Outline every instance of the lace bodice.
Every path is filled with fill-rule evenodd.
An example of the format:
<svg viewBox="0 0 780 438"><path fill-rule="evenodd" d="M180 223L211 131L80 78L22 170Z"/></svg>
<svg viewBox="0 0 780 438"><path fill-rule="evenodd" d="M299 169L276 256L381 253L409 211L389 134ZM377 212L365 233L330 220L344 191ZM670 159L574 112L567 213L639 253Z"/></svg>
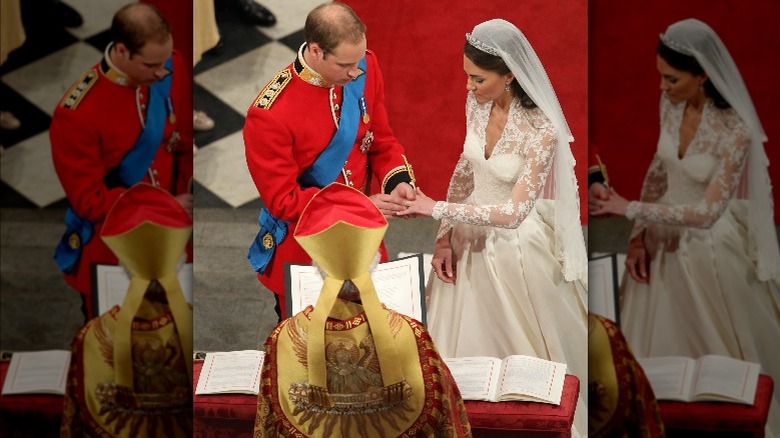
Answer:
<svg viewBox="0 0 780 438"><path fill-rule="evenodd" d="M645 177L640 202L629 202L627 215L629 219L636 218L633 235L643 230L648 221L666 224L705 228L711 227L726 209L740 182L746 159L749 145L748 129L733 109L717 109L709 98L703 108L699 126L683 157L678 159L679 141L679 130L686 103L672 104L664 94L660 106L661 120L660 135L656 153Z"/></svg>
<svg viewBox="0 0 780 438"><path fill-rule="evenodd" d="M486 130L492 103L479 104L470 92L466 104L467 131L463 151L457 163L449 185L446 202L439 201L434 208L433 218L443 220L437 237L445 235L457 221L478 225L512 228L517 227L534 207L536 200L541 194L550 171L557 142L554 127L540 109L527 109L522 107L517 99L512 102L505 127L490 156L486 158Z"/></svg>

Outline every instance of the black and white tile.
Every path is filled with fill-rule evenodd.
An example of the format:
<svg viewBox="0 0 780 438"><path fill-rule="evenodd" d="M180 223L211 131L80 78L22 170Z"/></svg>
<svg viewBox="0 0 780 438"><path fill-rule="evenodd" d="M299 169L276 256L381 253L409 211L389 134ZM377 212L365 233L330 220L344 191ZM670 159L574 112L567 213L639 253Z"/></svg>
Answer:
<svg viewBox="0 0 780 438"><path fill-rule="evenodd" d="M218 208L258 208L260 200L246 168L241 131L246 110L262 87L275 73L293 60L297 49L303 41L303 25L306 15L321 0L268 0L261 2L277 16L277 24L268 28L251 25L243 18L234 0L214 0L221 40L220 46L204 54L194 70L194 100L196 109L205 111L216 123L212 130L196 132L195 143L199 149L195 157L195 190L197 207ZM53 23L42 23L26 14L24 18L27 37L25 44L13 52L0 68L0 96L4 109L10 110L23 124L18 130L0 131L0 142L5 150L0 161L0 207L62 208L66 205L65 196L53 168L48 129L55 106L71 84L87 69L97 62L109 40L108 31L112 15L127 0L63 0L82 14L85 23L77 28L62 28ZM32 7L23 5L23 12Z"/></svg>
<svg viewBox="0 0 780 438"><path fill-rule="evenodd" d="M277 25L270 27L260 27L247 24L231 1L217 0L215 6L221 42L218 47L206 53L194 69L194 94L195 108L204 111L216 121L213 130L196 132L195 143L199 148L194 161L196 207L220 207L257 209L261 202L246 166L242 130L246 111L263 86L282 68L289 64L294 58L298 48L303 41L303 26L307 13L321 0L298 0L293 2L280 0L270 0L261 2L277 16Z"/></svg>

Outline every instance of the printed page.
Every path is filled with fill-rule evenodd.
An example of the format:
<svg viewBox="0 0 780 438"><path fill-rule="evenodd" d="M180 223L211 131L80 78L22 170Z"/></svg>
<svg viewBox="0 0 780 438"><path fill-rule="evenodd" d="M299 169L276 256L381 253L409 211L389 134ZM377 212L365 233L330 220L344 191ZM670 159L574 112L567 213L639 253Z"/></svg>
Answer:
<svg viewBox="0 0 780 438"><path fill-rule="evenodd" d="M2 395L15 394L54 394L65 395L67 375L71 357L71 352L66 350L44 350L31 352L14 352L11 359L2 390Z"/></svg>
<svg viewBox="0 0 780 438"><path fill-rule="evenodd" d="M495 401L496 386L501 368L501 360L489 357L463 357L459 358L443 358L454 379L464 400L474 400Z"/></svg>
<svg viewBox="0 0 780 438"><path fill-rule="evenodd" d="M566 370L566 364L559 363L528 356L515 355L505 358L498 386L498 400L529 400L560 405Z"/></svg>
<svg viewBox="0 0 780 438"><path fill-rule="evenodd" d="M694 376L692 394L692 400L719 400L736 402L753 406L760 369L759 364L717 355L707 355L699 358L697 372Z"/></svg>
<svg viewBox="0 0 780 438"><path fill-rule="evenodd" d="M196 388L196 394L243 393L258 395L259 391L261 370L265 352L254 350L243 350L227 352L207 352Z"/></svg>
<svg viewBox="0 0 780 438"><path fill-rule="evenodd" d="M106 312L116 305L121 306L123 302L130 283L130 279L126 270L121 266L100 264L95 267L96 282L95 283L95 294L92 296L97 298L98 314L102 314ZM178 268L177 274L185 299L188 303L192 304L192 289L193 267L192 263L181 264Z"/></svg>
<svg viewBox="0 0 780 438"><path fill-rule="evenodd" d="M380 301L390 309L411 317L424 323L424 311L422 305L422 286L420 274L421 257L410 257L379 264L372 274L372 278ZM290 315L294 315L309 305L315 305L323 284L323 280L316 267L309 265L289 265L289 283L290 293L288 302L290 307Z"/></svg>
<svg viewBox="0 0 780 438"><path fill-rule="evenodd" d="M696 362L692 358L682 357L671 357L637 358L645 373L657 399L684 401L689 401L690 395L690 390L696 366Z"/></svg>

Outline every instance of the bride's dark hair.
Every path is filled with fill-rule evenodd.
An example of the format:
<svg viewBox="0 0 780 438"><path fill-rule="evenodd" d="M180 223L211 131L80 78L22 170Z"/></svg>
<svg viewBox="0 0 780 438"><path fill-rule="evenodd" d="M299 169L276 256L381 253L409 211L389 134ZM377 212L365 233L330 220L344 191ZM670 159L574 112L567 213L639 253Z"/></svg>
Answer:
<svg viewBox="0 0 780 438"><path fill-rule="evenodd" d="M657 48L657 54L668 64L675 69L688 72L694 75L700 75L705 73L705 71L693 56L686 55L672 49L659 41ZM705 94L713 100L714 104L717 108L727 109L732 107L723 97L708 77L704 84L704 88Z"/></svg>
<svg viewBox="0 0 780 438"><path fill-rule="evenodd" d="M484 70L496 72L500 75L505 75L511 72L501 57L490 54L479 49L466 42L464 46L464 55L478 67ZM516 78L510 83L515 95L519 97L521 105L525 108L536 108L537 106L520 85Z"/></svg>

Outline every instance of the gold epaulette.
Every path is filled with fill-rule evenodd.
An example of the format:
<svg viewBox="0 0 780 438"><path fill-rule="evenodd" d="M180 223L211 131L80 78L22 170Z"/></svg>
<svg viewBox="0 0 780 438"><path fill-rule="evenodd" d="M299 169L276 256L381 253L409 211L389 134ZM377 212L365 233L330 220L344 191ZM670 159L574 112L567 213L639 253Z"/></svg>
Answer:
<svg viewBox="0 0 780 438"><path fill-rule="evenodd" d="M292 72L289 68L281 71L265 86L254 101L253 106L265 109L270 109L270 108L276 99L292 78Z"/></svg>
<svg viewBox="0 0 780 438"><path fill-rule="evenodd" d="M97 82L98 76L97 70L93 68L84 73L80 79L71 87L60 103L61 107L72 109L76 109L79 104L92 86Z"/></svg>

